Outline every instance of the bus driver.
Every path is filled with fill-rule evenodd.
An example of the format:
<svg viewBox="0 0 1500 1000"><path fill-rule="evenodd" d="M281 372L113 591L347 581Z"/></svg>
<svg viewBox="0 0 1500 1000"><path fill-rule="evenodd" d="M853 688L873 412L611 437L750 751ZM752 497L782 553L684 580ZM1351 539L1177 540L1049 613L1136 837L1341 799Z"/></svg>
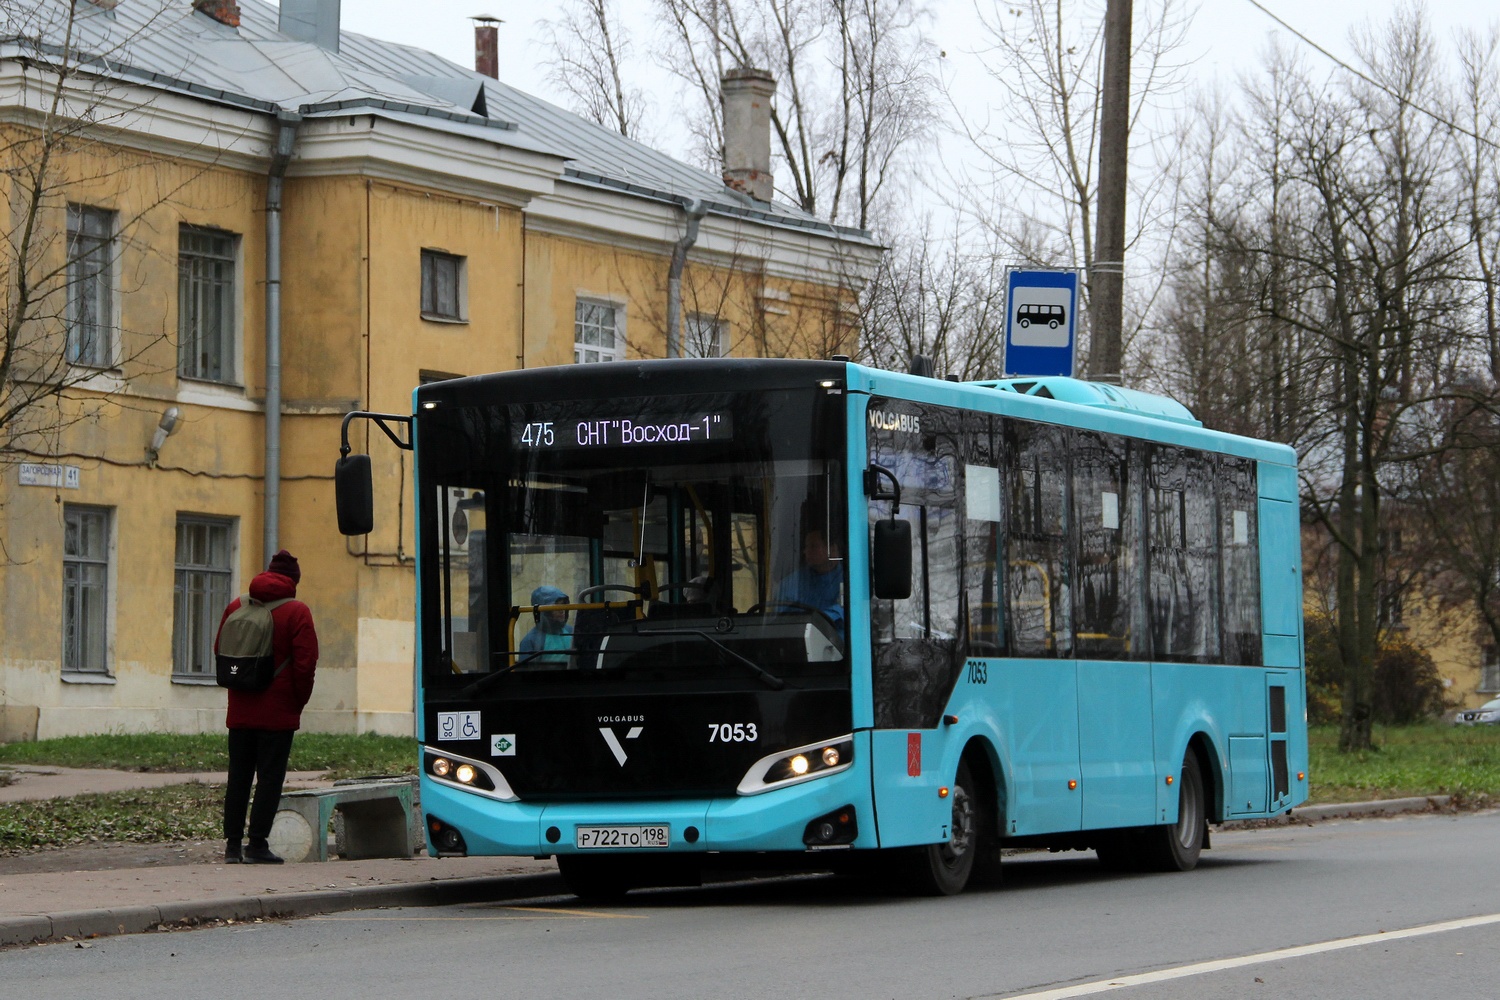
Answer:
<svg viewBox="0 0 1500 1000"><path fill-rule="evenodd" d="M805 533L802 549L804 565L781 581L774 595L774 600L794 602L810 606L822 612L838 627L842 630L845 615L842 599L842 558L837 541L829 542L820 528L811 528Z"/></svg>

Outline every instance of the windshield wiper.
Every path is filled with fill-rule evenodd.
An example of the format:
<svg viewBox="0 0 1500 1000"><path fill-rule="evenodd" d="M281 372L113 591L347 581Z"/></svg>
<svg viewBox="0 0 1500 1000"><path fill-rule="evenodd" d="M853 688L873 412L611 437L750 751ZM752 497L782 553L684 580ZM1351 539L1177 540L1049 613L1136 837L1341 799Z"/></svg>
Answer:
<svg viewBox="0 0 1500 1000"><path fill-rule="evenodd" d="M530 662L545 654L550 654L554 655L562 651L572 656L578 651L572 650L538 650L518 659L514 662L480 678L459 692L457 697L463 699L469 698L482 691L498 679L521 666Z"/></svg>
<svg viewBox="0 0 1500 1000"><path fill-rule="evenodd" d="M694 636L706 642L736 663L750 670L767 686L776 690L782 690L787 686L785 681L744 656L734 651L703 631L691 629L660 629L658 630L637 630L630 634L642 636Z"/></svg>

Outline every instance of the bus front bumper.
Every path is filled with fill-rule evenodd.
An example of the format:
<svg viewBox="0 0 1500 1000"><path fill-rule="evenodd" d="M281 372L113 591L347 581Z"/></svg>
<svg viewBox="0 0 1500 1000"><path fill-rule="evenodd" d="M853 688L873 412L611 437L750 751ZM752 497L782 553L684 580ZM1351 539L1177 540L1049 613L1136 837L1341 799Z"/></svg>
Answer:
<svg viewBox="0 0 1500 1000"><path fill-rule="evenodd" d="M876 847L875 824L869 776L858 766L827 777L753 795L707 799L562 802L503 802L422 778L421 801L431 840L433 819L461 832L468 855L533 856L570 853L601 853L593 849L579 847L579 827L637 829L666 826L665 847L611 848L638 853L715 852L792 852L810 849L805 840L810 823L828 815L848 811L857 832L852 843L838 846Z"/></svg>

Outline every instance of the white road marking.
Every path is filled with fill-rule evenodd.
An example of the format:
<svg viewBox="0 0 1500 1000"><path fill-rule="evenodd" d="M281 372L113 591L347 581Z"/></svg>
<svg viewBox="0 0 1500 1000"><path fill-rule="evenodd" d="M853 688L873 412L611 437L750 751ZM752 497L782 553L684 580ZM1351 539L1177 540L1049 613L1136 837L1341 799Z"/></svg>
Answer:
<svg viewBox="0 0 1500 1000"><path fill-rule="evenodd" d="M1009 995L1008 1000L1064 1000L1116 990L1212 973L1246 966L1355 948L1378 943L1437 934L1500 923L1500 914L1491 914L1413 927L1401 930L1379 932L1231 958L1200 963L1037 992ZM990 994L998 998L1004 994Z"/></svg>

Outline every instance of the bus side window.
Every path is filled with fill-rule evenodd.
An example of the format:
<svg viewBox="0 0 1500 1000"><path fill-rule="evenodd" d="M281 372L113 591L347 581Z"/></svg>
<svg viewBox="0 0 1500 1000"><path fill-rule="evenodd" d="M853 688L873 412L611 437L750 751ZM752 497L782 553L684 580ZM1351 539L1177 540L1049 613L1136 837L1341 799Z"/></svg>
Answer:
<svg viewBox="0 0 1500 1000"><path fill-rule="evenodd" d="M1138 525L1128 473L1131 444L1122 437L1076 430L1073 451L1073 521L1076 534L1074 603L1076 644L1079 656L1096 659L1127 659L1141 642L1132 629L1137 594L1134 549Z"/></svg>
<svg viewBox="0 0 1500 1000"><path fill-rule="evenodd" d="M1151 626L1152 654L1155 658L1191 662L1216 662L1220 653L1218 602L1218 530L1212 456L1180 448L1152 445L1147 484L1148 552L1148 610Z"/></svg>
<svg viewBox="0 0 1500 1000"><path fill-rule="evenodd" d="M1047 657L1069 655L1072 651L1071 607L1067 556L1067 466L1066 431L1060 428L1017 421L1007 422L1008 453L1005 473L1009 481L1005 555L1007 620L1010 624L1010 655Z"/></svg>
<svg viewBox="0 0 1500 1000"><path fill-rule="evenodd" d="M999 560L1003 503L998 443L995 439L996 418L976 414L969 419L964 472L964 512L963 557L965 592L964 596L969 645L966 656L997 656L1005 653L1006 639L1000 596L1003 576Z"/></svg>

